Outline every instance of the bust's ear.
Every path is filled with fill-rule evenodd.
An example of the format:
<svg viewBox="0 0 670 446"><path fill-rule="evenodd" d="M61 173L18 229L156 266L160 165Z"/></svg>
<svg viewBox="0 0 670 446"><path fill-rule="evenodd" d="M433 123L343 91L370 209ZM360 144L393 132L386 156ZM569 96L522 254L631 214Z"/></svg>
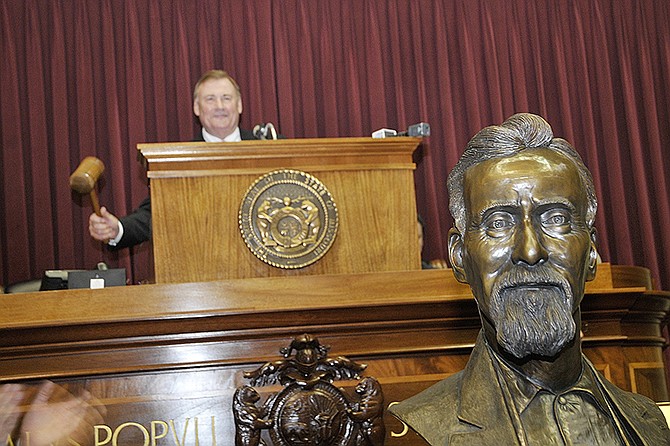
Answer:
<svg viewBox="0 0 670 446"><path fill-rule="evenodd" d="M592 227L590 231L590 244L588 262L586 278L586 281L590 281L594 279L596 274L597 269L597 265L599 262L599 255L597 251L597 243L596 228Z"/></svg>
<svg viewBox="0 0 670 446"><path fill-rule="evenodd" d="M461 233L453 226L448 233L448 253L450 262L452 266L455 278L460 282L467 283L463 265L463 241Z"/></svg>

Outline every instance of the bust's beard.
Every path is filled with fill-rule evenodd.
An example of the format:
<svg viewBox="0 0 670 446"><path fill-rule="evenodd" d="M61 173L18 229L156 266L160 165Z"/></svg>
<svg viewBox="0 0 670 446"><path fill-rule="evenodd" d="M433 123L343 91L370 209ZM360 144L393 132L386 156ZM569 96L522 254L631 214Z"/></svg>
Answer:
<svg viewBox="0 0 670 446"><path fill-rule="evenodd" d="M530 355L553 357L561 351L574 339L576 332L576 325L572 315L572 297L569 285L561 278L553 278L549 281L533 282L518 283L496 289L492 294L490 315L497 332L497 342L505 350L520 359Z"/></svg>

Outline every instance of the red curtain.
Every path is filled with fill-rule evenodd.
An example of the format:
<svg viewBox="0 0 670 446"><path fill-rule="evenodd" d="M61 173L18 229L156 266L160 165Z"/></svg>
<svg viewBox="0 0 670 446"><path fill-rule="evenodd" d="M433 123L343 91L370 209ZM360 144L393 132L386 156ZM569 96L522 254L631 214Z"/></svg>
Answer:
<svg viewBox="0 0 670 446"><path fill-rule="evenodd" d="M135 150L138 142L191 140L199 128L192 112L192 87L202 72L213 67L226 69L241 83L244 105L243 128L270 121L287 137L364 136L381 127L401 129L420 121L431 123L431 133L417 153L416 187L419 211L426 222L425 258L445 258L446 234L452 222L447 210L446 177L469 138L483 126L498 123L517 111L530 111L544 116L553 126L556 134L572 141L594 174L600 203L597 225L602 259L613 263L650 267L657 287L670 288L670 188L665 172L670 171L670 78L670 1L555 0L312 0L172 0L168 2L144 0L0 0L0 238L1 284L40 277L45 269L92 268L101 259L115 267L126 267L135 283L152 278L151 247L147 245L111 254L88 237L89 200L70 191L67 178L85 156L95 155L107 165L99 189L101 203L119 215L129 212L147 195L146 175Z"/></svg>

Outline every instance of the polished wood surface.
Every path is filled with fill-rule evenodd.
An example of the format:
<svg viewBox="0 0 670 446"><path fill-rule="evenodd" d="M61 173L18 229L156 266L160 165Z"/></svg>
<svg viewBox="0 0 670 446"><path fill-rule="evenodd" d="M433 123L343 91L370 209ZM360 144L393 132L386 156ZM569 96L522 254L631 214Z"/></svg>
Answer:
<svg viewBox="0 0 670 446"><path fill-rule="evenodd" d="M169 143L139 144L138 149L148 164L148 176L151 181L152 216L155 277L156 283L172 283L258 277L356 273L420 269L420 256L418 244L412 156L421 139L404 137L387 139L353 138L287 139L272 141L244 141L237 143ZM277 169L293 169L309 173L321 181L333 196L339 215L339 228L333 245L323 258L311 265L298 269L281 269L262 262L247 247L240 233L238 215L243 198L254 182L261 176Z"/></svg>
<svg viewBox="0 0 670 446"><path fill-rule="evenodd" d="M45 378L93 392L108 409L102 432L118 432L118 446L143 444L144 428L150 436L152 425L159 435L164 426L168 434L156 444L174 444L173 435L184 445L203 445L230 444L234 430L231 407L234 388L246 383L241 373L280 357L279 350L298 334L309 333L331 347L330 356L342 355L369 365L365 374L380 380L388 405L406 398L464 367L480 327L478 310L468 287L455 281L450 269L414 271L243 279L195 283L143 285L92 290L53 291L0 297L0 382L29 382ZM670 310L670 292L649 289L648 270L601 264L595 281L589 283L583 305L584 350L599 370L620 387L648 395L658 401L668 400L662 353L665 343L661 330ZM392 417L386 416L388 445L424 444Z"/></svg>

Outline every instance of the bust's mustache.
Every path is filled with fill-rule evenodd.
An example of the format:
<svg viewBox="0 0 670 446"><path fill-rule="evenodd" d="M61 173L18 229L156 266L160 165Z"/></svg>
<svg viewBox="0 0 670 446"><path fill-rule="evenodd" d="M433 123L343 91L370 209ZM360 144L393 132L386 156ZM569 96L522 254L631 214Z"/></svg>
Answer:
<svg viewBox="0 0 670 446"><path fill-rule="evenodd" d="M539 292L543 289L557 288L565 295L566 303L570 303L572 299L572 290L570 285L564 277L547 267L538 267L532 270L521 267L516 267L502 273L492 290L492 302L500 302L504 293L512 289L526 289L530 290L536 288Z"/></svg>
<svg viewBox="0 0 670 446"><path fill-rule="evenodd" d="M498 343L508 352L520 359L530 355L537 355L551 357L557 354L573 339L576 332L576 325L572 316L572 291L568 282L558 274L545 268L530 271L521 269L514 269L504 274L494 288L491 296L490 315L496 329Z"/></svg>

